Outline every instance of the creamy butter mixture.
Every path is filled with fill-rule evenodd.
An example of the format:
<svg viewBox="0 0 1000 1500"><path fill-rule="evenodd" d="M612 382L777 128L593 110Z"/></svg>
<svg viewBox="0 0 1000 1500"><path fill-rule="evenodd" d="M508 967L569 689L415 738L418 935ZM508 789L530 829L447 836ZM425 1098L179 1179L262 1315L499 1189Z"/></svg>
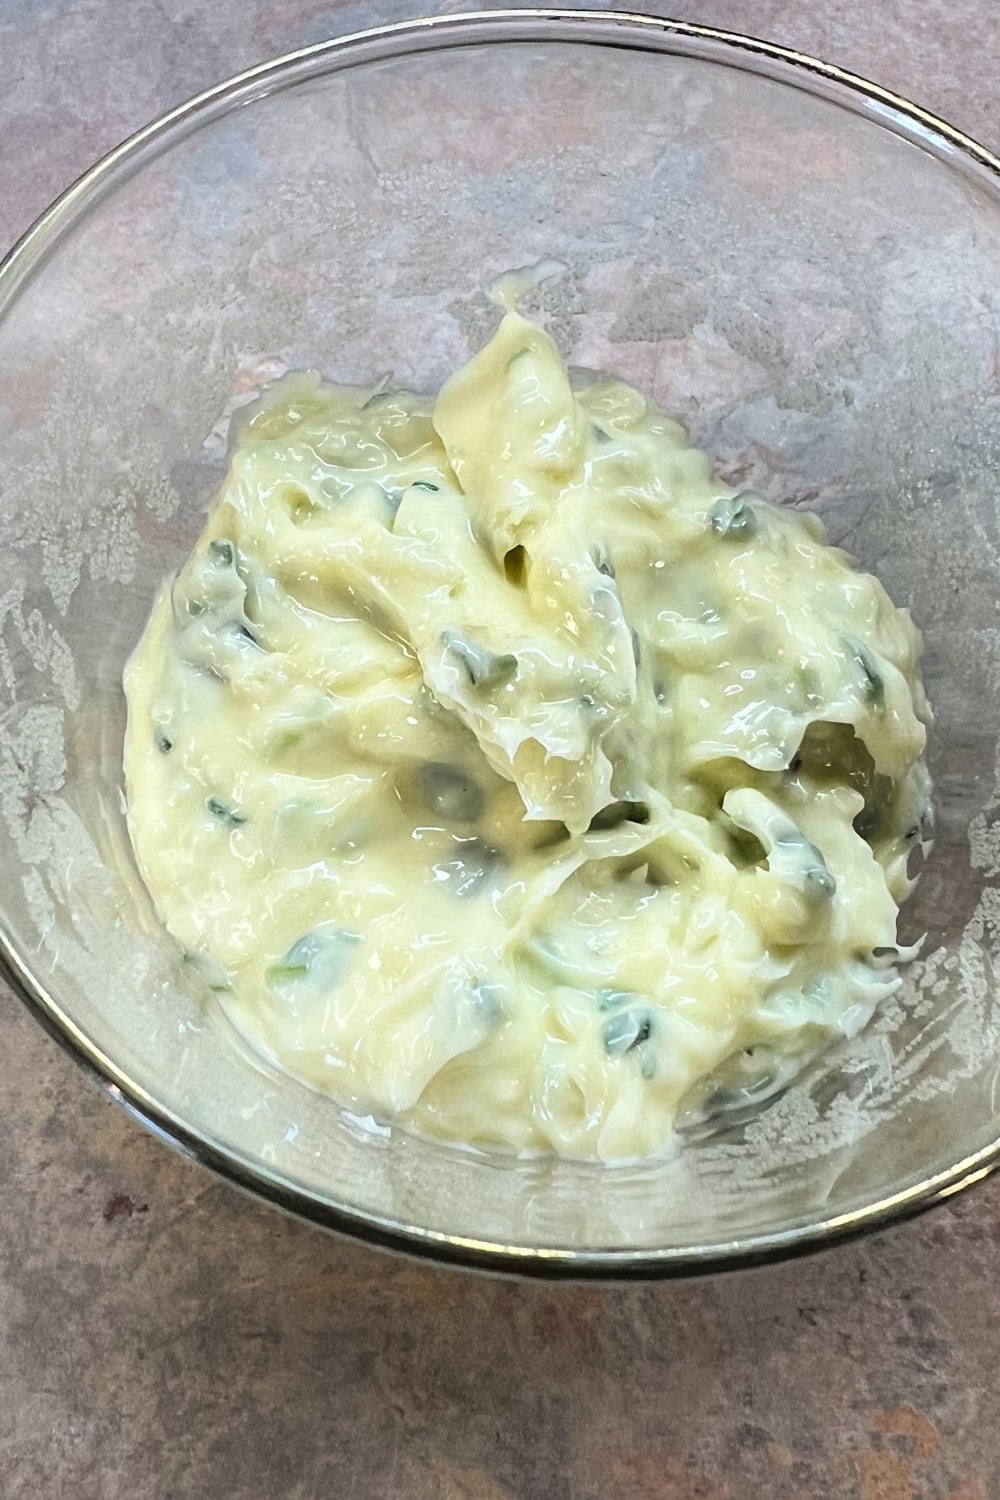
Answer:
<svg viewBox="0 0 1000 1500"><path fill-rule="evenodd" d="M159 601L127 671L129 824L138 861L161 915L250 1041L271 1060L353 1108L476 1146L621 1160L668 1145L676 1122L767 1095L835 1035L855 1032L894 985L897 903L908 891L907 856L927 815L928 781L921 761L928 715L918 673L920 638L908 615L825 541L817 518L775 508L721 484L680 427L616 380L574 391L552 339L511 309L491 342L431 400L403 392L333 388L314 376L287 376L236 424L229 474L201 542Z"/></svg>

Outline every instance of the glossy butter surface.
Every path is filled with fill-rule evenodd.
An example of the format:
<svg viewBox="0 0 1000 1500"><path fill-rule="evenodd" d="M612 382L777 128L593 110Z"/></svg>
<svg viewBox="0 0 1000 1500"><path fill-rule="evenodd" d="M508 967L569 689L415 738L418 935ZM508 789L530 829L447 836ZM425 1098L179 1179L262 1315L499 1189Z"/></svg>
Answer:
<svg viewBox="0 0 1000 1500"><path fill-rule="evenodd" d="M892 988L897 904L907 890L906 860L928 809L919 633L878 584L825 544L817 520L728 490L678 426L615 380L574 392L552 339L511 309L491 342L430 401L410 394L331 388L313 376L287 376L238 421L226 484L195 553L160 598L126 674L128 819L137 858L162 918L200 967L243 1033L271 1060L356 1109L476 1146L621 1160L667 1148L676 1120L764 1096L837 1033L853 1033Z"/></svg>

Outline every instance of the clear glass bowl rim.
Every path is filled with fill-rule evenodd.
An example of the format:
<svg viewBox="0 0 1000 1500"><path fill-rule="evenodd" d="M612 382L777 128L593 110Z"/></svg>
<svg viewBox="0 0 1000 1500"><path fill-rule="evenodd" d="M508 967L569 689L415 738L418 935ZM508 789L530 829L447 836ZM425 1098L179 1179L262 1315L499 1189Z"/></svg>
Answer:
<svg viewBox="0 0 1000 1500"><path fill-rule="evenodd" d="M833 102L913 142L1000 197L1000 159L981 144L928 111L862 77L784 46L726 30L630 12L533 7L466 12L413 19L350 33L291 52L230 77L152 121L97 161L47 208L0 261L0 320L52 251L93 206L150 159L213 119L305 80L386 59L463 47L521 42L579 44L691 57L762 75ZM1000 1133L983 1148L919 1182L847 1214L818 1219L789 1229L693 1247L630 1250L506 1244L442 1234L420 1225L370 1214L311 1192L203 1136L131 1078L73 1020L31 968L0 912L0 971L36 1019L114 1101L167 1144L213 1170L235 1186L299 1218L373 1244L452 1264L550 1278L621 1280L699 1275L785 1259L878 1229L921 1212L992 1174L1000 1165Z"/></svg>

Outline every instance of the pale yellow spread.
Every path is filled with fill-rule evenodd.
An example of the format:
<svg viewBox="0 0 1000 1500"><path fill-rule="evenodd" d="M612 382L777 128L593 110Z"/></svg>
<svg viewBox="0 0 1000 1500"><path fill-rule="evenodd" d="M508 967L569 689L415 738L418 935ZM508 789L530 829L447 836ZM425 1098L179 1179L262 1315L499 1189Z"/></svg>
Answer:
<svg viewBox="0 0 1000 1500"><path fill-rule="evenodd" d="M615 380L574 392L552 339L511 309L493 340L431 400L404 393L332 388L313 376L286 377L243 417L218 505L188 564L161 596L126 674L128 818L138 861L164 922L203 970L242 1032L271 1060L355 1109L475 1146L621 1159L663 1150L676 1120L765 1095L838 1033L853 1033L894 985L896 910L927 804L919 632L877 583L824 543L817 519L732 494L676 425Z"/></svg>

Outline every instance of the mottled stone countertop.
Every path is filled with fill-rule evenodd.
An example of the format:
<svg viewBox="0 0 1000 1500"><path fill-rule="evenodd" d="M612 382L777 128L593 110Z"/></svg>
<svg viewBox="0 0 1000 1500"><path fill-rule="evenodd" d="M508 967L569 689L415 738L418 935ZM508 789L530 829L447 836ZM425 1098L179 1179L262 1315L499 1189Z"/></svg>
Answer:
<svg viewBox="0 0 1000 1500"><path fill-rule="evenodd" d="M702 1283L611 1288L519 1284L437 1270L324 1236L245 1199L149 1137L103 1098L0 988L0 1495L3 1500L168 1500L330 1496L343 1500L734 1500L744 1497L991 1500L1000 1494L1000 1276L1000 1180L891 1233L782 1267ZM80 171L140 123L237 69L328 35L416 12L400 0L2 0L0 10L0 250ZM701 0L678 0L665 12L782 40L881 80L1000 149L1000 85L990 0Z"/></svg>

